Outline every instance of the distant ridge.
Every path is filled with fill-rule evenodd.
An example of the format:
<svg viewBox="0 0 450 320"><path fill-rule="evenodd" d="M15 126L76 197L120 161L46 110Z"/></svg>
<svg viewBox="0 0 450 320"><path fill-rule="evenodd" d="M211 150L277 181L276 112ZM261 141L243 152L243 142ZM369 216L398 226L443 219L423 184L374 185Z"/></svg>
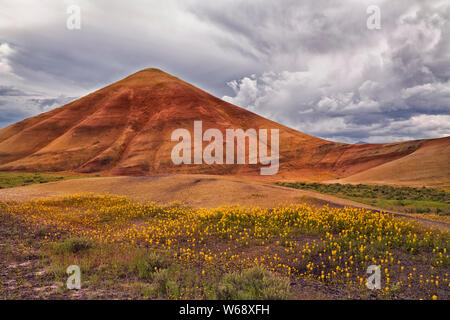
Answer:
<svg viewBox="0 0 450 320"><path fill-rule="evenodd" d="M172 163L170 155L175 142L170 141L171 132L177 128L192 129L193 120L202 120L204 129L217 128L223 131L228 128L280 129L280 167L279 174L265 179L286 180L325 180L348 177L388 163L394 164L405 157L416 154L415 161L420 161L420 150L428 150L429 145L443 145L444 154L437 154L433 157L440 157L445 168L437 168L437 172L425 174L420 178L425 183L429 177L441 174L443 180L449 180L447 147L450 143L449 139L421 140L387 144L348 144L331 142L291 129L219 99L192 85L158 69L145 69L66 105L35 117L29 118L0 130L0 171L72 171L88 173L101 173L115 175L149 175L175 173L199 173L241 175L259 177L259 165L187 165L177 166Z"/></svg>

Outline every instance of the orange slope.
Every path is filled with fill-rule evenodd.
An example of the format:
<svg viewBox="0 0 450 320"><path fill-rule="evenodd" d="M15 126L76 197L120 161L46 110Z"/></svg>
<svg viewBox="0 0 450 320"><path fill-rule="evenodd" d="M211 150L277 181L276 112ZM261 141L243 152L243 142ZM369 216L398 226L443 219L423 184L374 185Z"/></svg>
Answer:
<svg viewBox="0 0 450 320"><path fill-rule="evenodd" d="M343 183L360 183L383 184L389 184L419 186L425 185L442 186L450 187L450 137L427 141L423 146L414 152L404 157L364 171L340 180Z"/></svg>
<svg viewBox="0 0 450 320"><path fill-rule="evenodd" d="M0 170L19 171L56 171L101 172L116 175L149 175L171 173L239 174L259 177L261 165L173 165L170 155L175 143L170 140L172 131L178 128L192 129L194 120L202 120L204 129L217 128L224 132L228 128L280 129L280 174L265 179L280 180L322 180L349 176L411 154L428 142L423 140L389 144L369 145L351 145L323 140L286 127L219 99L177 78L157 69L146 69L55 110L20 122L0 130Z"/></svg>

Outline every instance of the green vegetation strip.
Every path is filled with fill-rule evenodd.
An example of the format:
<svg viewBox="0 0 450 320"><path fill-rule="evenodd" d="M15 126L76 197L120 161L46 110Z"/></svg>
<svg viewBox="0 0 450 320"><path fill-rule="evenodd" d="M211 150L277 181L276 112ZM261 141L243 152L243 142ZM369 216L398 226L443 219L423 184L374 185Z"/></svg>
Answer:
<svg viewBox="0 0 450 320"><path fill-rule="evenodd" d="M0 189L7 188L30 185L31 184L38 184L59 181L64 180L94 177L94 176L83 175L61 174L55 174L33 173L28 173L6 172L0 172Z"/></svg>
<svg viewBox="0 0 450 320"><path fill-rule="evenodd" d="M420 188L388 186L384 185L380 186L360 184L356 185L348 184L328 184L316 183L294 182L277 182L276 184L281 186L314 191L325 194L329 194L362 203L376 206L381 208L413 213L434 213L442 215L450 215L450 193L440 189L425 187Z"/></svg>

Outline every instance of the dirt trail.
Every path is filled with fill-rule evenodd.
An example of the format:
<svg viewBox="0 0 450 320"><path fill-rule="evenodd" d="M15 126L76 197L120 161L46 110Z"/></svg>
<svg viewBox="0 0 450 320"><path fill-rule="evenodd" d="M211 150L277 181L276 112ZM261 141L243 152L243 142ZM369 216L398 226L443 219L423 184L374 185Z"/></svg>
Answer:
<svg viewBox="0 0 450 320"><path fill-rule="evenodd" d="M0 200L11 200L24 201L36 198L48 198L73 194L90 192L101 194L107 193L126 196L139 201L155 201L159 203L166 203L177 201L192 207L205 207L210 208L229 205L256 206L268 208L287 203L304 203L317 206L343 207L347 206L375 211L387 211L376 207L359 203L349 200L305 190L300 190L259 182L244 180L235 177L208 175L166 175L168 176L140 177L104 177L69 180L0 190ZM399 217L417 221L424 225L444 230L450 230L450 223L429 219L411 214L388 211Z"/></svg>

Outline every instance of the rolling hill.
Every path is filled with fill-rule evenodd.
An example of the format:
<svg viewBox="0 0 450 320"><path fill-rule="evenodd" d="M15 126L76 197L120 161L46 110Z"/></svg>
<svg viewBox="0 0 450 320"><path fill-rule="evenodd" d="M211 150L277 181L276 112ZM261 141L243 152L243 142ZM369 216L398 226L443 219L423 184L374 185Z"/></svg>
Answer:
<svg viewBox="0 0 450 320"><path fill-rule="evenodd" d="M443 186L448 187L450 179L450 137L436 139L428 141L420 148L411 154L364 171L340 180L341 183L356 183L379 184L389 184L415 186L421 186L425 184L436 186Z"/></svg>
<svg viewBox="0 0 450 320"><path fill-rule="evenodd" d="M157 69L145 69L95 92L54 110L22 121L0 130L0 171L37 171L46 172L69 171L88 173L100 173L112 175L151 175L177 173L219 174L249 176L260 179L279 180L328 180L344 178L351 183L360 180L377 182L378 177L382 180L426 182L431 181L450 181L449 162L450 138L383 144L346 144L323 140L289 128L219 99L175 77ZM202 120L204 129L217 128L223 132L229 128L280 129L280 168L277 175L260 177L260 165L174 165L171 159L171 150L178 142L171 142L171 132L178 128L186 128L192 132L194 120ZM424 161L428 161L426 167L420 164ZM417 169L410 168L416 164Z"/></svg>

